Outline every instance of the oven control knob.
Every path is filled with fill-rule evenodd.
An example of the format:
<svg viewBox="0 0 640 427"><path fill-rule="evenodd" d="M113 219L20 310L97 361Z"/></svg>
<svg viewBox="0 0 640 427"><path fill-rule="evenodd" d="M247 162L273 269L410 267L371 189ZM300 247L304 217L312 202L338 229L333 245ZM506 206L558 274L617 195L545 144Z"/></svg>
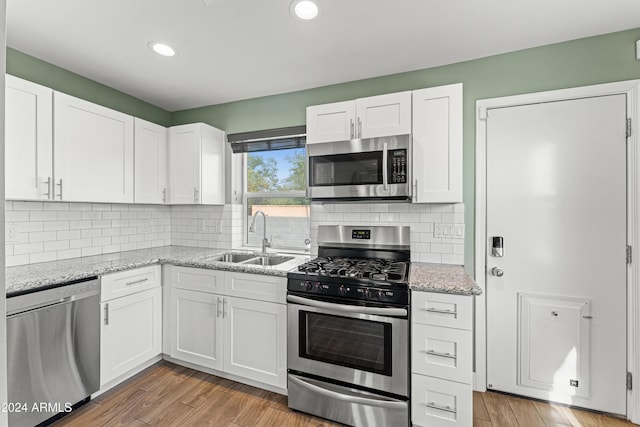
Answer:
<svg viewBox="0 0 640 427"><path fill-rule="evenodd" d="M372 290L368 288L364 290L364 295L366 299L372 299L374 298L374 294Z"/></svg>
<svg viewBox="0 0 640 427"><path fill-rule="evenodd" d="M338 295L341 296L345 296L347 293L347 289L343 286L345 285L341 285L338 289Z"/></svg>
<svg viewBox="0 0 640 427"><path fill-rule="evenodd" d="M311 291L313 288L313 286L311 282L308 281L303 283L304 288L308 291Z"/></svg>
<svg viewBox="0 0 640 427"><path fill-rule="evenodd" d="M323 289L321 284L318 282L316 283L315 284L315 290L318 292L322 292Z"/></svg>
<svg viewBox="0 0 640 427"><path fill-rule="evenodd" d="M378 290L377 292L377 296L379 300L383 300L385 296L385 292L382 290Z"/></svg>

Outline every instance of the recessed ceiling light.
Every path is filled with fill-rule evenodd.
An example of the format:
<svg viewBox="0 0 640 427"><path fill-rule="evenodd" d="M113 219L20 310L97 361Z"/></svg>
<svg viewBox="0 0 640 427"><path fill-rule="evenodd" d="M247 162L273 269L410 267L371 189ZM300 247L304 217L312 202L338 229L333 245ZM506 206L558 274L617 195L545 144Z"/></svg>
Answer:
<svg viewBox="0 0 640 427"><path fill-rule="evenodd" d="M149 42L148 47L156 53L163 56L171 57L176 55L176 51L170 46L166 44L159 42Z"/></svg>
<svg viewBox="0 0 640 427"><path fill-rule="evenodd" d="M293 0L290 6L290 12L296 17L303 20L311 20L317 17L319 13L319 7L317 1L307 0Z"/></svg>

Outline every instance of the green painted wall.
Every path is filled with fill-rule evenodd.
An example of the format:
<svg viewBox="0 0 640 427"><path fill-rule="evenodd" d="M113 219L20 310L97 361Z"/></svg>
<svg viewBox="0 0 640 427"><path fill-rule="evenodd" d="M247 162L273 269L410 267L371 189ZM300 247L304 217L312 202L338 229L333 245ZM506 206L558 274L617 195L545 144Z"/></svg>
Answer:
<svg viewBox="0 0 640 427"><path fill-rule="evenodd" d="M464 193L466 230L465 243L465 268L472 273L474 267L475 169L475 101L482 99L640 78L640 61L635 59L635 43L640 37L640 28L631 30L577 40L433 68L335 85L297 92L235 102L172 113L172 124L180 124L201 121L223 129L230 133L305 124L305 110L307 106L399 91L416 89L460 82L464 82Z"/></svg>
<svg viewBox="0 0 640 427"><path fill-rule="evenodd" d="M171 113L158 107L140 100L134 97L46 62L13 49L7 47L6 66L6 73L55 89L61 92L141 118L168 127L171 123Z"/></svg>

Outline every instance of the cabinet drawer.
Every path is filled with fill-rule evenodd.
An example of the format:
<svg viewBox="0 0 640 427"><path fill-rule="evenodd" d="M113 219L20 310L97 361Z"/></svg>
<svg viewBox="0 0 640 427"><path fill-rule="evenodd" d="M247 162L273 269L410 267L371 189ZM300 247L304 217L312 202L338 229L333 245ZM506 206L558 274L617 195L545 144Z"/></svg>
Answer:
<svg viewBox="0 0 640 427"><path fill-rule="evenodd" d="M421 375L413 374L412 379L412 387L411 410L412 424L416 426L443 427L462 426L471 427L473 419L473 401L472 386Z"/></svg>
<svg viewBox="0 0 640 427"><path fill-rule="evenodd" d="M472 330L473 314L473 298L469 296L424 292L412 292L412 322L415 323L454 328L468 330Z"/></svg>
<svg viewBox="0 0 640 427"><path fill-rule="evenodd" d="M267 276L256 274L239 273L225 272L226 295L271 302L286 304L286 292L287 286L285 277Z"/></svg>
<svg viewBox="0 0 640 427"><path fill-rule="evenodd" d="M171 283L173 288L199 291L202 292L223 294L224 288L224 272L213 270L185 267L171 267Z"/></svg>
<svg viewBox="0 0 640 427"><path fill-rule="evenodd" d="M412 328L412 372L468 384L472 384L472 335L471 331L419 324L413 323Z"/></svg>
<svg viewBox="0 0 640 427"><path fill-rule="evenodd" d="M161 285L161 269L160 265L155 265L144 267L105 275L101 277L101 300L102 302L150 289Z"/></svg>

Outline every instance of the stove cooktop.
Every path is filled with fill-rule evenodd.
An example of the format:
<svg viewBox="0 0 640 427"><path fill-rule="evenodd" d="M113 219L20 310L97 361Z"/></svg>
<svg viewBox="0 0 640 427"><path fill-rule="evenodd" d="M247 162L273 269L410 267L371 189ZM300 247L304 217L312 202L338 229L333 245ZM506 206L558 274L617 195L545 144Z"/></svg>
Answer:
<svg viewBox="0 0 640 427"><path fill-rule="evenodd" d="M342 301L347 300L398 306L408 306L409 295L408 282L409 262L378 259L370 259L343 257L320 257L300 265L297 270L288 273L287 290L291 293L299 295L308 295L317 298L327 298Z"/></svg>
<svg viewBox="0 0 640 427"><path fill-rule="evenodd" d="M384 285L384 283L398 284L402 285L408 283L408 274L409 266L408 262L394 261L379 259L366 259L342 257L319 257L303 264L298 267L298 273L307 275L321 281L323 277L332 277L356 279L360 279L365 282L373 282L377 285Z"/></svg>

